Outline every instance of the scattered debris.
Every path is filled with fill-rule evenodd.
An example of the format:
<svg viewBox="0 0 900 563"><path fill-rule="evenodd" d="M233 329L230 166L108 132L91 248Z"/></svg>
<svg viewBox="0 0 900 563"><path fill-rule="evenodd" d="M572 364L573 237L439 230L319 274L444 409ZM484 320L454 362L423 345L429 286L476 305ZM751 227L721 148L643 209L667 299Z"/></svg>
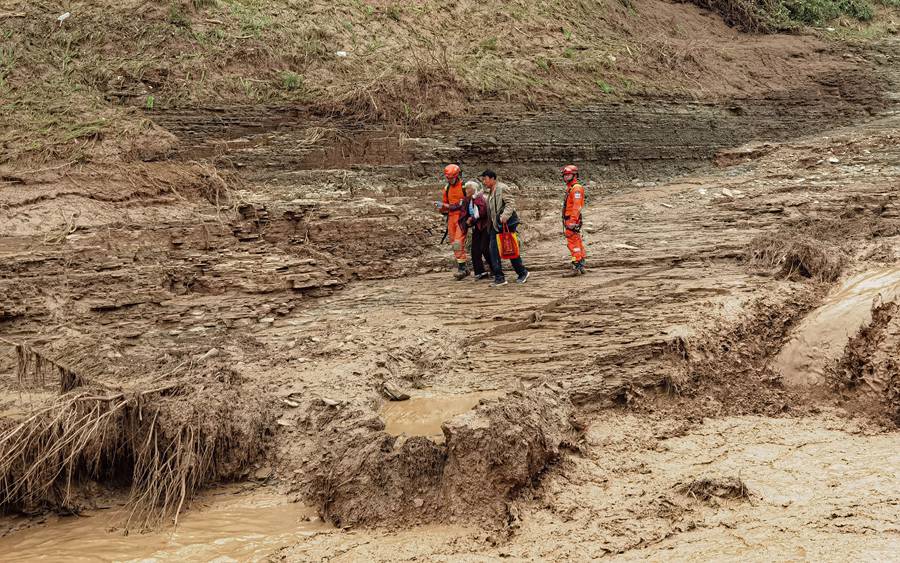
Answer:
<svg viewBox="0 0 900 563"><path fill-rule="evenodd" d="M712 478L701 478L679 486L675 489L680 493L705 502L708 502L714 499L749 499L750 495L749 491L743 481L739 478L734 477Z"/></svg>
<svg viewBox="0 0 900 563"><path fill-rule="evenodd" d="M776 233L757 236L751 240L746 253L748 261L751 265L777 269L777 276L784 278L791 278L795 276L833 282L840 276L849 259L840 248L804 235L793 233Z"/></svg>

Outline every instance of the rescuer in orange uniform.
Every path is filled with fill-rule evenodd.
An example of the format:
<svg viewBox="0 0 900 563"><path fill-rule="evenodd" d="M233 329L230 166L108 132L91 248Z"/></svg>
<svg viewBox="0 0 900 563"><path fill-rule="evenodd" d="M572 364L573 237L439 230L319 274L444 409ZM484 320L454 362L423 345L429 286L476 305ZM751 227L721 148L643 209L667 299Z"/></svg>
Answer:
<svg viewBox="0 0 900 563"><path fill-rule="evenodd" d="M574 165L567 165L562 170L562 175L567 187L562 212L565 235L568 248L571 254L573 269L565 275L569 277L585 274L585 263L586 253L580 232L582 227L582 211L585 201L585 190L578 180L578 168Z"/></svg>
<svg viewBox="0 0 900 563"><path fill-rule="evenodd" d="M465 198L460 167L454 163L444 167L444 173L447 183L444 189L439 209L441 213L447 215L447 234L453 250L454 256L457 262L458 270L455 275L456 280L462 280L470 274L466 262L466 231L460 226L460 218L464 212Z"/></svg>

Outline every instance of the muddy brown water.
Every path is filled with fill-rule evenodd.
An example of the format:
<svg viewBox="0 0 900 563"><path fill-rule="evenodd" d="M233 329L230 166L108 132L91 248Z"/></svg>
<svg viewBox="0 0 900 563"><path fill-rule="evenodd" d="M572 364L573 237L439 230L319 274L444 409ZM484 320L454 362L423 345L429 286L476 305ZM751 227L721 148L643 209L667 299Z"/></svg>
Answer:
<svg viewBox="0 0 900 563"><path fill-rule="evenodd" d="M774 368L783 375L785 384L796 387L821 385L824 381L826 368L839 358L849 340L862 326L870 321L873 303L878 300L891 301L900 297L900 265L885 269L868 271L849 278L837 289L827 296L822 305L807 316L793 332L790 339L775 359Z"/></svg>
<svg viewBox="0 0 900 563"><path fill-rule="evenodd" d="M380 415L385 424L385 431L394 436L425 436L438 442L443 441L442 423L475 408L481 400L500 397L503 393L499 391L487 391L461 394L452 394L432 392L425 392L412 396L407 401L387 402L380 411Z"/></svg>
<svg viewBox="0 0 900 563"><path fill-rule="evenodd" d="M29 528L0 539L0 551L4 562L49 561L84 562L93 561L261 561L280 548L295 544L318 533L333 529L317 518L315 509L299 503L289 503L283 495L257 493L249 495L217 494L204 497L205 507L183 514L177 527L144 534L138 533L125 534L115 528L121 522L122 514L115 511L93 512L81 517L52 518L46 524Z"/></svg>

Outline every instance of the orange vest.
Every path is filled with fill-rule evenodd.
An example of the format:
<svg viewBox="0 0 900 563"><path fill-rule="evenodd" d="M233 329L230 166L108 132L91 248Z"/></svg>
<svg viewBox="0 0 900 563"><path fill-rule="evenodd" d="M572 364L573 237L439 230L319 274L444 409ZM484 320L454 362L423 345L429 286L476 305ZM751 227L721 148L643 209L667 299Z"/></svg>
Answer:
<svg viewBox="0 0 900 563"><path fill-rule="evenodd" d="M563 210L563 218L568 217L570 223L581 223L581 210L584 206L585 192L583 186L576 182L571 186L567 188L565 202Z"/></svg>
<svg viewBox="0 0 900 563"><path fill-rule="evenodd" d="M443 193L443 202L444 206L455 205L459 204L465 197L462 181L458 180L456 184L445 186ZM447 211L450 213L459 213L460 209L455 211Z"/></svg>

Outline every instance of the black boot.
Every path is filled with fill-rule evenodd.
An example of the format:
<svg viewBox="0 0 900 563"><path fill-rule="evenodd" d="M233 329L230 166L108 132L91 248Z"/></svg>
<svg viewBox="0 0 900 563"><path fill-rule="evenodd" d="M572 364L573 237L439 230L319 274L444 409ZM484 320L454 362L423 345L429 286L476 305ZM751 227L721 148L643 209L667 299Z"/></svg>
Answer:
<svg viewBox="0 0 900 563"><path fill-rule="evenodd" d="M466 264L464 263L458 263L458 270L455 275L455 280L462 280L468 276L470 272Z"/></svg>
<svg viewBox="0 0 900 563"><path fill-rule="evenodd" d="M574 268L577 273L577 275L583 275L586 273L585 266L585 260L583 259L575 263Z"/></svg>
<svg viewBox="0 0 900 563"><path fill-rule="evenodd" d="M574 277L585 274L584 260L580 260L572 263L572 270L569 271L563 274L563 277Z"/></svg>

